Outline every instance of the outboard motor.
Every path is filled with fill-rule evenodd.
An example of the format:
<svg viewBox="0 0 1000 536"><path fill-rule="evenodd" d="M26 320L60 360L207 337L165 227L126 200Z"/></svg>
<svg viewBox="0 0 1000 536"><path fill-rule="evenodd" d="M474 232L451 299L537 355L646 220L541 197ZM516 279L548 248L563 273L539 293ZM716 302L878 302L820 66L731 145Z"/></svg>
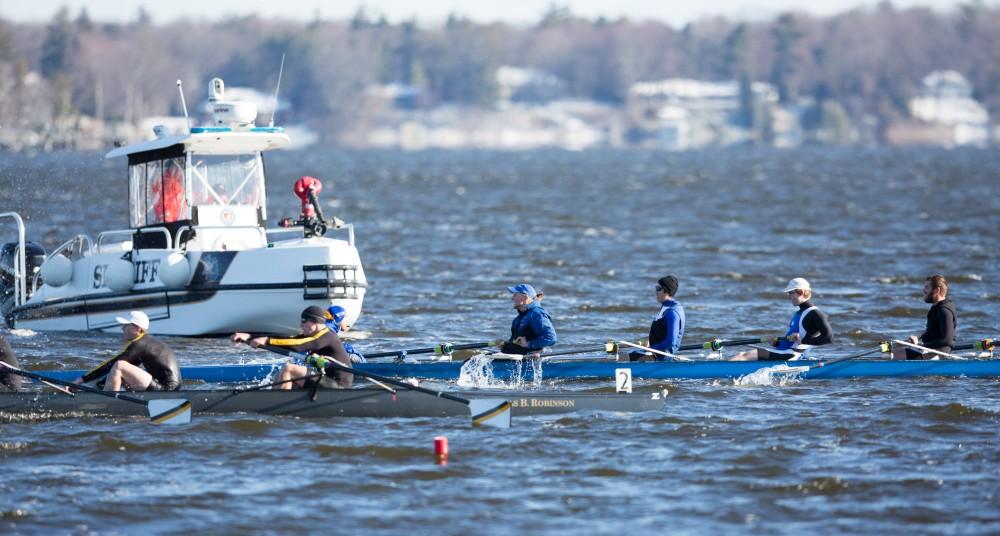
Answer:
<svg viewBox="0 0 1000 536"><path fill-rule="evenodd" d="M11 242L0 245L0 309L5 319L15 305L16 270L18 242ZM30 283L38 272L45 260L45 251L39 244L32 242L25 242L25 260L28 283L27 287L29 294L33 287Z"/></svg>
<svg viewBox="0 0 1000 536"><path fill-rule="evenodd" d="M279 221L279 227L303 226L306 239L315 236L323 237L329 227L339 228L342 222L336 218L329 220L324 218L318 199L318 195L322 190L322 184L319 179L309 176L303 176L296 181L292 189L301 202L301 211L298 221L286 217Z"/></svg>

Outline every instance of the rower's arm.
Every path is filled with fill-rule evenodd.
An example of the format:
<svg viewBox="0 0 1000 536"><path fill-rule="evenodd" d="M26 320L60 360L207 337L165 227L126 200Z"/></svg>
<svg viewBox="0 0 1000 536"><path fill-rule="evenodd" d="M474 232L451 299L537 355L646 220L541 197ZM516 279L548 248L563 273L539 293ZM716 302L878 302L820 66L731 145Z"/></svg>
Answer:
<svg viewBox="0 0 1000 536"><path fill-rule="evenodd" d="M540 334L536 338L528 342L529 349L534 350L538 350L555 345L557 341L556 333L553 325L549 317L543 314L536 314L530 319L534 333Z"/></svg>
<svg viewBox="0 0 1000 536"><path fill-rule="evenodd" d="M90 371L85 374L82 378L83 383L87 383L101 378L107 375L116 361L123 360L135 365L140 365L141 357L138 351L138 347L137 342L141 337L131 340L120 353L102 363Z"/></svg>
<svg viewBox="0 0 1000 536"><path fill-rule="evenodd" d="M928 322L927 331L921 337L922 345L932 349L948 347L952 346L955 334L955 322L951 311L942 307L932 316L928 318Z"/></svg>
<svg viewBox="0 0 1000 536"><path fill-rule="evenodd" d="M661 351L673 353L678 345L679 347L679 341L677 340L681 325L680 315L674 309L668 309L658 321L663 323L665 329L666 337L661 341L654 345L650 345L651 348Z"/></svg>
<svg viewBox="0 0 1000 536"><path fill-rule="evenodd" d="M826 314L817 309L813 309L806 317L803 321L803 325L806 329L807 335L799 343L815 346L829 344L833 341L833 333Z"/></svg>

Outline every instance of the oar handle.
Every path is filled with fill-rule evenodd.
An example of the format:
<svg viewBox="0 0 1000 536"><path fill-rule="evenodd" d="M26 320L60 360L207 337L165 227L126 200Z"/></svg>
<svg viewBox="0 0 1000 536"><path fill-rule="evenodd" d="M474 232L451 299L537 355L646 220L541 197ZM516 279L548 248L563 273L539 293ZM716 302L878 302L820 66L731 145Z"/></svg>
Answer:
<svg viewBox="0 0 1000 536"><path fill-rule="evenodd" d="M524 357L533 359L553 357L556 356L577 354L602 351L611 354L616 353L615 342L610 342L598 347L590 347L552 352L546 352L538 351L526 353Z"/></svg>
<svg viewBox="0 0 1000 536"><path fill-rule="evenodd" d="M994 350L996 346L996 341L989 338L988 338L970 343L957 345L952 348L953 351L966 350L972 350L985 351L989 352Z"/></svg>
<svg viewBox="0 0 1000 536"><path fill-rule="evenodd" d="M497 345L497 341L487 341L483 342L454 345L448 343L444 343L431 347L402 350L371 353L365 353L365 358L396 357L411 354L426 354L430 353L443 354L449 354L457 350L478 349Z"/></svg>
<svg viewBox="0 0 1000 536"><path fill-rule="evenodd" d="M391 378L340 364L331 358L327 358L326 363L324 368L329 368L376 380L388 384L458 402L462 403L468 406L471 402L468 399L456 396L446 392L436 391L407 383ZM260 347L273 352L295 358L305 361L309 356L303 353L297 352L283 348L269 345L262 345Z"/></svg>
<svg viewBox="0 0 1000 536"><path fill-rule="evenodd" d="M717 351L727 346L736 346L754 344L758 344L770 342L773 338L759 338L733 339L715 339L702 343L679 346L679 351L702 349L708 350Z"/></svg>

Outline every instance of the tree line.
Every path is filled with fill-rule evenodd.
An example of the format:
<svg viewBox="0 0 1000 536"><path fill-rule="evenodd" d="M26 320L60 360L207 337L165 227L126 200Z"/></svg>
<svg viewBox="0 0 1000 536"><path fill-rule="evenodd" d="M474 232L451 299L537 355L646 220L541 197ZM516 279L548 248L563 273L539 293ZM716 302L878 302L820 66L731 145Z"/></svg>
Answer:
<svg viewBox="0 0 1000 536"><path fill-rule="evenodd" d="M231 86L248 86L269 92L275 87L282 54L287 58L280 93L292 106L287 122L305 122L332 134L373 117L384 104L368 97L373 85L397 82L421 88L417 106L448 104L492 106L498 93L494 73L501 64L537 68L561 78L569 97L623 105L633 82L679 77L707 80L753 80L773 83L786 103L804 97L839 103L854 121L875 119L884 125L907 114L907 105L925 74L938 69L956 69L973 84L975 95L995 116L1000 108L1000 8L972 2L945 14L925 8L897 9L887 1L873 8L857 9L824 18L790 11L767 21L745 22L719 17L703 19L678 29L661 22L580 18L564 7L552 5L534 25L478 23L454 14L441 25L421 26L411 20L393 24L361 7L350 20L269 20L254 16L211 21L184 20L157 25L142 8L129 23L105 23L92 20L84 9L75 14L62 7L47 24L14 23L0 19L0 128L37 129L76 124L85 116L111 122L134 122L145 116L181 113L174 80L185 80L188 102L201 102L207 80L219 75Z"/></svg>

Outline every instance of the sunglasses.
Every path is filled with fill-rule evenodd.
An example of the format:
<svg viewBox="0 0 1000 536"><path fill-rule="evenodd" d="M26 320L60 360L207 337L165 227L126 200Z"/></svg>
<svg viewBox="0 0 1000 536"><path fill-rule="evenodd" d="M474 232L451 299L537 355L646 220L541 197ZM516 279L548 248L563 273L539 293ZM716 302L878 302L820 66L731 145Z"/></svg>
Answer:
<svg viewBox="0 0 1000 536"><path fill-rule="evenodd" d="M656 291L661 292L666 292L666 289L658 285L655 287Z"/></svg>

